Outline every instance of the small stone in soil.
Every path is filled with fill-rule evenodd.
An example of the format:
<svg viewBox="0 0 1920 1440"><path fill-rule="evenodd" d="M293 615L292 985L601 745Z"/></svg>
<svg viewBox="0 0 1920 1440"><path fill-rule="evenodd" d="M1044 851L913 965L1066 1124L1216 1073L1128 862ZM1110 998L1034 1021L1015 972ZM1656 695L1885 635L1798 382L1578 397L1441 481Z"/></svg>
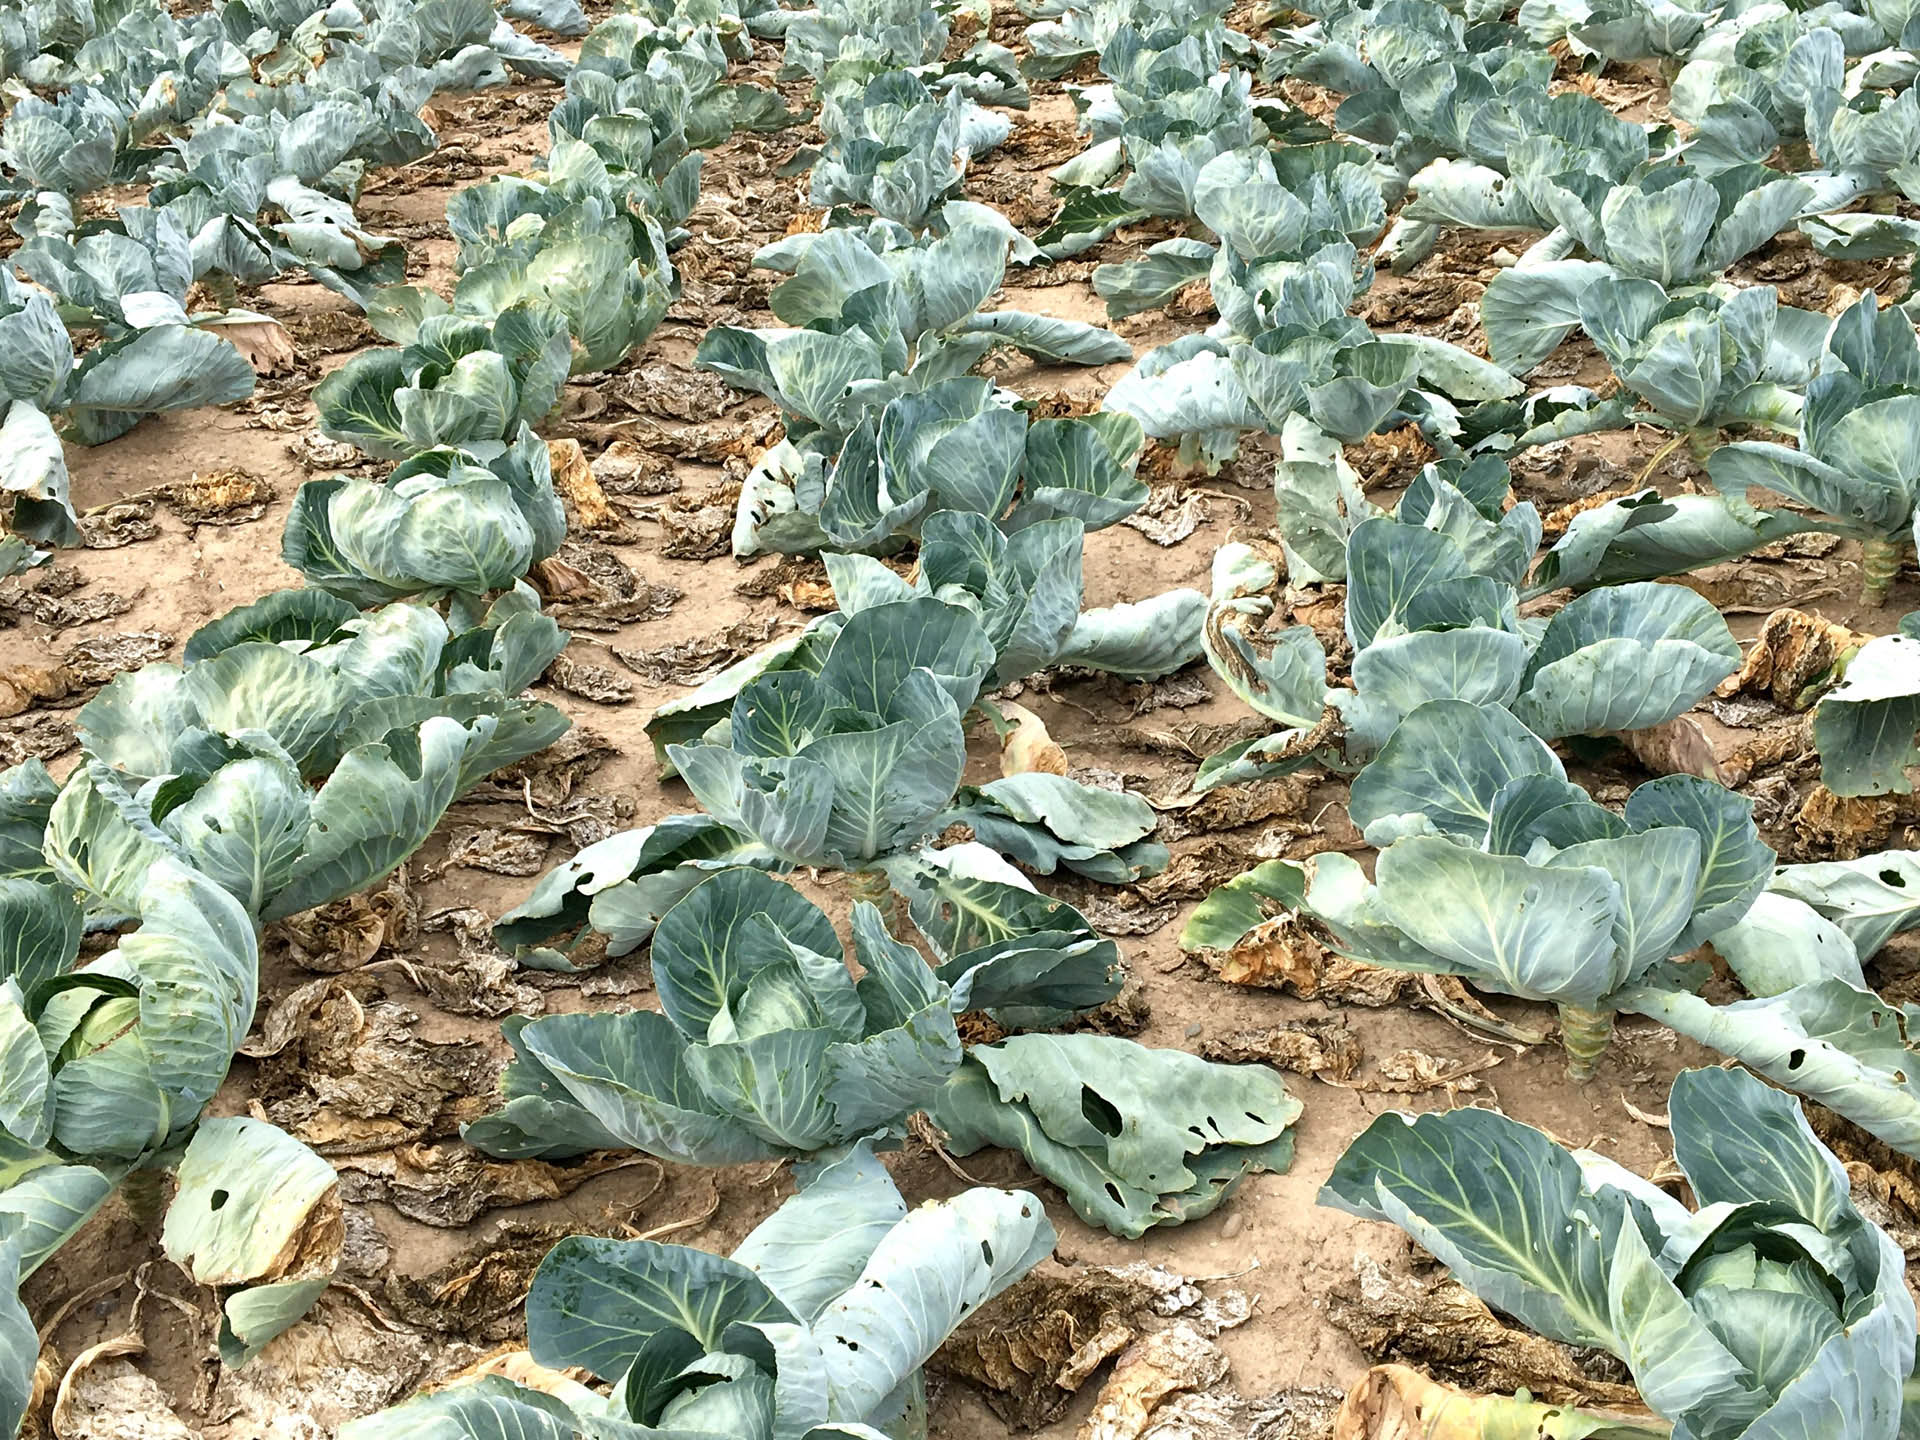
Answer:
<svg viewBox="0 0 1920 1440"><path fill-rule="evenodd" d="M1203 1033L1204 1027L1203 1023L1197 1021L1190 1024L1186 1029L1186 1037L1190 1039L1198 1037Z"/></svg>

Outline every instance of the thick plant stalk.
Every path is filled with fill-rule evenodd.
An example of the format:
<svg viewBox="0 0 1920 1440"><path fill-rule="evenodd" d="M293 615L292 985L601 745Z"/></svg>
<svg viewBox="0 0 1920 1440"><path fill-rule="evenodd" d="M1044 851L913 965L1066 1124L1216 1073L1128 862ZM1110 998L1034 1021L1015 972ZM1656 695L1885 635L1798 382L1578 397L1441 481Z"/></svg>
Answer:
<svg viewBox="0 0 1920 1440"><path fill-rule="evenodd" d="M236 282L231 275L220 271L213 271L202 277L200 282L209 296L224 311L230 311L238 305L238 294Z"/></svg>
<svg viewBox="0 0 1920 1440"><path fill-rule="evenodd" d="M1585 1083L1594 1077L1600 1059L1609 1046L1614 1031L1614 1013L1610 1011L1589 1010L1578 1006L1563 1004L1558 1007L1563 1045L1568 1058L1568 1077L1578 1083Z"/></svg>
<svg viewBox="0 0 1920 1440"><path fill-rule="evenodd" d="M855 901L867 901L879 910L889 932L897 936L902 928L899 901L884 870L876 868L852 871L850 877L850 896Z"/></svg>
<svg viewBox="0 0 1920 1440"><path fill-rule="evenodd" d="M1886 604L1892 582L1898 572L1902 558L1902 546L1899 540L1887 537L1876 536L1863 541L1862 571L1863 577L1861 596L1862 603L1872 608Z"/></svg>
<svg viewBox="0 0 1920 1440"><path fill-rule="evenodd" d="M156 1168L140 1168L129 1172L121 1182L120 1195L127 1210L144 1234L159 1234L166 1207L166 1172Z"/></svg>

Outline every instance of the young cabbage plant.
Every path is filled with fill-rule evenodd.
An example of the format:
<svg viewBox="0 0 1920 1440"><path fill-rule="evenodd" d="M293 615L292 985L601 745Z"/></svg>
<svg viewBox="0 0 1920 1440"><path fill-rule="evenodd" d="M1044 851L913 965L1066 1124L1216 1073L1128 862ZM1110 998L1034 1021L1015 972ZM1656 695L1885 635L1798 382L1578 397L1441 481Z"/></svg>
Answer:
<svg viewBox="0 0 1920 1440"><path fill-rule="evenodd" d="M689 154L657 184L647 166L645 146L623 154L620 141L648 134L642 125L623 131L616 116L588 122L589 140L556 143L542 181L506 175L463 190L448 206L448 224L460 245L455 264L460 273L450 303L432 291L402 284L376 293L365 302L370 324L384 337L408 347L420 343L431 320L450 318L470 326L500 325L517 310L529 308L562 316L570 341L569 370L576 374L608 370L639 348L658 325L677 287L660 221L683 219L695 204L701 155Z"/></svg>
<svg viewBox="0 0 1920 1440"><path fill-rule="evenodd" d="M890 70L904 70L936 61L945 49L952 27L943 7L928 0L823 0L789 18L784 30L784 73L787 78L810 77L820 82L837 63L873 63Z"/></svg>
<svg viewBox="0 0 1920 1440"><path fill-rule="evenodd" d="M1582 248L1592 259L1536 258L1497 273L1482 299L1482 319L1492 359L1519 375L1538 365L1579 325L1581 297L1593 282L1608 275L1652 281L1667 290L1703 284L1766 242L1808 205L1815 193L1805 182L1758 164L1732 166L1705 174L1679 161L1663 161L1639 171L1633 179L1613 187L1591 174L1538 178L1531 183L1534 206L1558 226L1550 253Z"/></svg>
<svg viewBox="0 0 1920 1440"><path fill-rule="evenodd" d="M1670 1109L1675 1158L1700 1208L1692 1212L1665 1192L1597 1153L1566 1151L1541 1132L1487 1109L1381 1116L1341 1156L1321 1202L1367 1219L1397 1223L1451 1269L1456 1279L1505 1314L1554 1341L1606 1351L1626 1364L1646 1405L1697 1440L1731 1440L1824 1432L1843 1414L1845 1432L1862 1440L1894 1440L1901 1430L1902 1386L1913 1369L1915 1320L1899 1246L1854 1207L1844 1166L1815 1136L1794 1100L1737 1070L1686 1070L1674 1081Z"/></svg>
<svg viewBox="0 0 1920 1440"><path fill-rule="evenodd" d="M1909 88L1892 97L1870 89L1841 98L1840 91L1833 92L1833 103L1825 116L1818 146L1820 159L1835 178L1828 183L1837 192L1871 196L1882 201L1896 195L1911 201L1920 193L1920 98Z"/></svg>
<svg viewBox="0 0 1920 1440"><path fill-rule="evenodd" d="M1167 15L1135 14L1113 28L1100 53L1100 69L1110 82L1071 91L1093 145L1053 175L1062 204L1056 218L1036 239L1044 254L1056 260L1081 253L1126 224L1157 215L1177 219L1194 216L1199 173L1214 158L1262 144L1270 137L1268 115L1283 129L1299 117L1275 103L1258 115L1249 98L1253 76L1227 62L1228 33L1216 17L1189 5ZM1302 136L1325 137L1324 128L1306 127Z"/></svg>
<svg viewBox="0 0 1920 1440"><path fill-rule="evenodd" d="M1170 240L1151 246L1142 260L1096 267L1092 282L1114 319L1165 304L1192 281L1209 278L1222 319L1236 335L1256 331L1255 309L1272 266L1307 260L1340 240L1359 247L1373 241L1386 223L1385 203L1364 147L1330 142L1271 151L1261 147L1226 152L1205 164L1194 181L1194 206L1196 216L1220 238L1218 248L1193 240Z"/></svg>
<svg viewBox="0 0 1920 1440"><path fill-rule="evenodd" d="M1049 1255L1057 1238L1040 1202L1028 1193L978 1189L910 1210L869 1146L861 1142L832 1162L808 1169L803 1187L726 1258L688 1247L578 1236L562 1240L541 1263L527 1299L528 1348L537 1364L567 1370L577 1367L612 1385L608 1397L569 1381L547 1394L495 1376L437 1391L344 1427L341 1440L399 1440L409 1436L480 1437L510 1435L562 1440L575 1436L726 1436L733 1440L844 1440L924 1433L926 1397L922 1367L956 1327Z"/></svg>
<svg viewBox="0 0 1920 1440"><path fill-rule="evenodd" d="M368 93L318 80L315 84L280 87L235 87L226 107L205 119L192 134L176 142L155 178L176 170L190 174L210 169L240 170L259 181L286 180L349 202L357 197L368 166L406 164L430 154L436 143L433 132L406 104L423 104L429 93L423 85L386 84Z"/></svg>
<svg viewBox="0 0 1920 1440"><path fill-rule="evenodd" d="M584 40L574 70L567 76L566 97L549 118L549 133L554 145L568 139L592 143L588 128L596 120L617 131L629 147L636 146L643 119L648 153L643 162L628 169L646 169L660 181L692 151L718 146L738 130L775 131L799 122L775 89L749 83L725 84L731 36L706 23L686 33L660 28L639 14L618 14L600 22Z"/></svg>
<svg viewBox="0 0 1920 1440"><path fill-rule="evenodd" d="M892 937L876 907L853 906L853 952L864 978L854 982L829 918L789 886L755 868L697 871L697 883L661 916L650 947L664 1012L596 1013L509 1021L506 1033L517 1057L502 1074L503 1108L463 1130L467 1142L499 1158L570 1158L593 1150L634 1149L683 1164L714 1165L818 1155L863 1139L901 1140L909 1115L929 1108L962 1061L956 1016L972 1008L1049 1019L1101 1003L1117 990L1117 950L1090 932L1074 911L1032 898L1025 919L1074 928L1012 932L931 968L915 948Z"/></svg>
<svg viewBox="0 0 1920 1440"><path fill-rule="evenodd" d="M1035 420L1016 395L980 378L961 375L900 395L857 426L833 456L785 442L764 454L743 487L732 540L736 558L762 553L887 553L922 535L932 515L978 516L990 528L1011 537L1052 520L1075 520L1087 531L1112 525L1144 505L1149 493L1136 474L1143 438L1137 422L1122 414Z"/></svg>
<svg viewBox="0 0 1920 1440"><path fill-rule="evenodd" d="M937 94L954 94L974 103L1026 109L1030 98L1016 54L983 35L953 59L943 59L951 33L951 19L962 7L950 0L931 5L922 0L827 0L791 15L786 27L783 78L811 77L816 83L816 95L825 98L859 89L887 74L905 74Z"/></svg>
<svg viewBox="0 0 1920 1440"><path fill-rule="evenodd" d="M816 206L860 205L914 232L922 231L943 202L957 195L971 160L1003 143L1010 132L1009 120L966 99L956 88L940 98L910 73L896 71L829 90L818 120L827 141L812 170L810 200Z"/></svg>
<svg viewBox="0 0 1920 1440"><path fill-rule="evenodd" d="M217 881L260 921L285 917L372 885L419 848L453 801L492 771L544 748L567 729L567 719L550 705L513 698L543 670L565 641L528 590L503 595L478 623L450 623L426 606L402 603L368 614L321 590L282 591L211 622L187 641L184 667L160 662L118 676L79 712L83 757L52 806L45 855L57 875L105 915L138 913L144 874L159 858L173 857Z"/></svg>
<svg viewBox="0 0 1920 1440"><path fill-rule="evenodd" d="M1320 19L1280 35L1266 62L1269 79L1287 73L1346 95L1335 119L1340 132L1369 143L1415 192L1380 251L1398 274L1425 259L1443 226L1494 229L1552 229L1527 199L1527 181L1534 176L1585 172L1616 184L1649 157L1646 128L1618 118L1594 98L1575 92L1551 94L1552 57L1511 28L1423 2L1331 7Z"/></svg>
<svg viewBox="0 0 1920 1440"><path fill-rule="evenodd" d="M1894 308L1882 313L1870 296L1834 323L1803 407L1800 450L1750 441L1725 446L1708 457L1708 469L1722 493L1665 497L1651 489L1618 498L1574 517L1566 532L1534 570L1535 593L1563 586L1584 587L1669 576L1734 559L1794 534L1817 531L1856 536L1863 544L1864 596L1871 601L1898 567L1913 506L1904 500L1906 467L1896 452L1891 459L1873 443L1875 421L1900 414L1920 375L1920 352L1910 319ZM1747 488L1755 483L1806 508L1757 509L1750 501ZM1834 456L1860 457L1858 474L1825 462L1816 447L1825 445Z"/></svg>
<svg viewBox="0 0 1920 1440"><path fill-rule="evenodd" d="M1722 447L1709 458L1708 470L1720 492L1739 508L1753 487L1784 495L1819 516L1807 526L1860 537L1863 543L1862 600L1866 605L1883 605L1915 518L1916 496L1920 496L1920 458L1903 439L1920 421L1920 341L1910 320L1899 310L1880 311L1871 294L1846 312L1833 326L1819 375L1808 384L1798 450L1766 442L1741 442Z"/></svg>
<svg viewBox="0 0 1920 1440"><path fill-rule="evenodd" d="M282 539L282 557L311 584L362 608L417 597L434 602L449 598L477 613L489 595L515 588L535 565L558 549L566 534L565 513L553 487L548 446L523 424L511 446L486 461L455 447L425 451L395 467L383 481L338 476L304 483L295 495Z"/></svg>
<svg viewBox="0 0 1920 1440"><path fill-rule="evenodd" d="M1516 22L1534 43L1543 47L1565 40L1571 53L1617 62L1682 59L1714 36L1709 32L1719 12L1669 0L1523 0Z"/></svg>
<svg viewBox="0 0 1920 1440"><path fill-rule="evenodd" d="M1201 627L1207 600L1196 590L1178 589L1141 601L1081 612L1081 553L1086 523L1071 515L1040 520L1005 535L984 516L944 510L929 517L921 528L918 570L911 584L871 556L828 554L825 560L841 615L927 595L975 613L993 645L996 659L984 687L997 690L1055 665L1079 665L1139 681L1162 678L1201 657Z"/></svg>
<svg viewBox="0 0 1920 1440"><path fill-rule="evenodd" d="M219 1350L236 1367L303 1315L329 1281L339 1258L338 1183L331 1167L298 1142L263 1121L201 1120L252 1020L257 990L257 942L252 921L219 886L187 867L163 858L152 866L142 885L139 928L108 953L76 969L80 911L64 890L43 886L67 912L63 935L12 932L8 941L36 948L22 968L0 975L0 1142L8 1161L0 1194L0 1258L0 1315L13 1300L13 1288L75 1235L117 1187L140 1223L160 1228L166 1170L179 1166L179 1187L160 1232L165 1249L204 1282L234 1287L223 1310ZM10 1371L0 1367L0 1419L18 1415L27 1398ZM29 1376L39 1343L29 1327L23 1359Z"/></svg>
<svg viewBox="0 0 1920 1440"><path fill-rule="evenodd" d="M817 672L848 616L876 606L929 597L974 615L992 647L995 659L982 688L998 689L1054 665L1077 665L1138 680L1160 679L1199 658L1206 599L1200 592L1180 588L1143 601L1080 611L1082 522L1066 517L1043 520L1005 536L981 515L944 511L929 517L922 526L919 571L910 583L872 557L830 553L825 557L838 608L795 635L776 640L687 694L656 709L646 724L664 775L674 773L665 747L697 738L728 717L742 688L752 680L784 671Z"/></svg>
<svg viewBox="0 0 1920 1440"><path fill-rule="evenodd" d="M216 333L184 324L160 324L103 341L76 362L73 344L52 300L14 280L10 271L0 274L0 434L0 494L12 499L10 528L29 538L70 545L79 538L70 502L62 434L88 446L117 438L150 414L233 402L252 394L255 373L243 355ZM55 429L53 415L64 417L62 432Z"/></svg>
<svg viewBox="0 0 1920 1440"><path fill-rule="evenodd" d="M1581 327L1607 359L1615 375L1644 407L1623 417L1627 423L1651 423L1676 432L1701 459L1715 446L1719 430L1732 426L1760 426L1793 435L1798 429L1804 392L1821 358L1832 322L1826 315L1779 304L1774 287L1733 288L1720 286L1673 295L1652 281L1607 275L1588 284L1579 301Z"/></svg>
<svg viewBox="0 0 1920 1440"><path fill-rule="evenodd" d="M1740 665L1740 649L1714 606L1684 587L1647 583L1602 587L1574 599L1545 622L1519 617L1520 587L1539 544L1540 521L1529 501L1505 508L1509 479L1504 461L1485 459L1467 467L1428 466L1391 514L1360 518L1365 501L1356 491L1341 521L1358 520L1347 532L1337 577L1346 580L1345 625L1353 653L1350 689L1328 689L1322 643L1307 626L1281 631L1263 657L1249 630L1271 614L1275 567L1244 546L1226 546L1216 555L1213 593L1204 632L1209 661L1236 694L1287 728L1207 757L1196 780L1196 790L1276 774L1313 762L1338 735L1348 764L1379 753L1412 710L1437 699L1504 708L1544 740L1638 730L1664 723L1692 707ZM1310 557L1320 557L1337 529L1324 514L1302 513L1297 489L1281 495L1281 532Z"/></svg>
<svg viewBox="0 0 1920 1440"><path fill-rule="evenodd" d="M1685 63L1673 77L1671 113L1694 131L1688 153L1698 163L1738 163L1765 160L1783 141L1798 142L1802 153L1825 133L1828 118L1842 102L1848 43L1840 30L1827 23L1808 23L1801 15L1786 13L1763 19L1738 34L1721 37ZM1842 204L1854 197L1840 192L1831 198ZM1796 162L1791 168L1804 173L1812 167Z"/></svg>
<svg viewBox="0 0 1920 1440"><path fill-rule="evenodd" d="M756 255L754 264L791 272L771 293L770 308L788 329L711 328L700 342L696 362L737 386L765 395L780 407L788 438L808 450L834 454L860 424L896 398L969 371L996 348L1009 347L1045 362L1099 365L1132 358L1132 347L1114 332L1080 322L1015 310L979 311L1002 282L1009 251L1031 246L994 211L951 202L942 213L948 232L937 239L916 238L881 221L863 232L839 227L777 243Z"/></svg>
<svg viewBox="0 0 1920 1440"><path fill-rule="evenodd" d="M1024 1035L969 1050L957 1073L939 1095L931 1115L956 1155L964 1156L992 1145L1018 1150L1037 1171L1062 1188L1077 1215L1124 1238L1137 1238L1153 1227L1179 1224L1211 1214L1250 1173L1287 1170L1293 1155L1292 1123L1303 1110L1277 1073L1265 1066L1216 1064L1176 1050L1148 1049L1125 1039L1092 1035Z"/></svg>
<svg viewBox="0 0 1920 1440"><path fill-rule="evenodd" d="M322 380L312 394L322 433L379 458L404 459L440 447L454 447L482 457L502 453L523 427L539 421L554 408L571 366L572 351L566 316L542 301L521 301L490 320L454 315L427 315L405 347L374 349L356 356Z"/></svg>
<svg viewBox="0 0 1920 1440"><path fill-rule="evenodd" d="M521 34L486 0L378 0L372 4L363 43L389 66L411 66L425 70L432 78L434 90L470 91L508 83L510 72L528 78L564 81L572 65L566 56ZM357 15L355 0L345 0L343 19L350 29Z"/></svg>
<svg viewBox="0 0 1920 1440"><path fill-rule="evenodd" d="M269 157L244 157L218 149L194 160L188 168L157 170L148 201L177 218L190 234L194 277L216 292L231 290L236 282L260 284L286 268L304 268L319 282L364 308L373 292L404 279L405 253L403 242L365 230L346 201L317 190L288 175L276 175Z"/></svg>
<svg viewBox="0 0 1920 1440"><path fill-rule="evenodd" d="M1096 789L1060 776L1023 773L975 788L960 786L966 760L962 707L972 705L995 658L991 641L968 610L928 597L878 603L829 621L743 662L657 717L649 728L666 775L683 774L707 813L676 818L593 845L543 879L528 902L503 918L497 934L506 949L538 947L589 922L622 954L648 937L659 916L698 880L698 868L743 863L774 869L806 864L852 871L859 896L886 905L889 889L906 898L923 930L920 906L942 896L956 904L974 888L1027 885L1001 853L1044 875L1062 866L1090 878L1119 884L1165 868L1167 852L1147 839L1156 823L1150 806L1131 794ZM933 851L922 842L958 823L970 827L982 843ZM976 873L973 861L992 856L989 874Z"/></svg>
<svg viewBox="0 0 1920 1440"><path fill-rule="evenodd" d="M1021 62L1022 73L1032 78L1055 78L1077 68L1085 60L1099 58L1123 27L1158 34L1173 30L1181 35L1218 35L1224 54L1250 59L1254 48L1245 35L1225 29L1224 18L1230 7L1221 0L1051 0L1048 4L1031 6L1025 13L1047 16L1028 26L1024 35L1029 54Z"/></svg>
<svg viewBox="0 0 1920 1440"><path fill-rule="evenodd" d="M87 84L76 84L51 100L28 94L12 106L0 128L0 171L16 176L24 190L57 195L69 203L117 181L135 181L140 167L138 162L122 154L129 118L127 109L107 94Z"/></svg>
<svg viewBox="0 0 1920 1440"><path fill-rule="evenodd" d="M1156 823L1150 807L1135 795L1098 790L1058 776L1022 775L963 793L966 742L962 716L972 706L996 660L991 640L971 612L931 597L873 605L851 614L821 655L819 669L766 670L739 689L729 716L693 744L667 746L668 757L706 811L729 830L755 839L783 863L852 871L862 898L883 898L890 883L905 890L921 869L921 844L956 822L992 831L982 837L1047 874L1061 862L1078 871L1131 880L1165 868L1166 850L1143 842Z"/></svg>
<svg viewBox="0 0 1920 1440"><path fill-rule="evenodd" d="M1244 432L1284 433L1292 422L1312 422L1295 445L1334 452L1380 429L1412 421L1441 449L1457 451L1463 421L1460 405L1510 399L1526 389L1511 373L1452 344L1414 333L1378 336L1348 310L1372 272L1356 269L1357 253L1349 240L1334 240L1301 261L1275 260L1240 270L1222 254L1213 271L1224 334L1190 335L1149 352L1110 389L1102 407L1134 416L1153 439L1178 440L1183 459L1215 466L1235 453Z"/></svg>
<svg viewBox="0 0 1920 1440"><path fill-rule="evenodd" d="M1391 968L1458 975L1480 988L1558 1006L1571 1078L1590 1080L1612 1034L1614 1014L1647 976L1741 918L1766 883L1775 856L1759 839L1747 801L1695 776L1670 776L1638 787L1621 816L1596 804L1569 781L1554 753L1505 709L1442 698L1414 708L1353 784L1349 811L1381 853L1372 883L1346 855L1320 856L1305 869L1299 906L1325 926L1340 953Z"/></svg>
<svg viewBox="0 0 1920 1440"><path fill-rule="evenodd" d="M38 234L15 252L11 263L55 298L62 320L72 327L98 330L110 338L164 324L190 324L185 302L194 277L190 237L179 219L166 210L141 206L120 208L111 228L92 229L76 242L60 237Z"/></svg>

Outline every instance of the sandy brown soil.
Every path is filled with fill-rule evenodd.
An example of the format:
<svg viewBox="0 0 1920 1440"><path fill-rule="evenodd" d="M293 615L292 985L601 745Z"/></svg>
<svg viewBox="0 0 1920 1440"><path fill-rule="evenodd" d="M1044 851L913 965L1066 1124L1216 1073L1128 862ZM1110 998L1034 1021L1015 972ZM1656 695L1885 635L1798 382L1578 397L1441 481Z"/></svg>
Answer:
<svg viewBox="0 0 1920 1440"><path fill-rule="evenodd" d="M142 1368L181 1420L216 1440L319 1436L518 1336L517 1304L545 1247L570 1230L654 1234L724 1252L793 1188L785 1168L706 1172L640 1161L615 1168L477 1165L456 1127L490 1107L504 1014L653 1004L645 953L575 977L515 972L492 948L483 927L586 839L692 807L684 788L657 780L642 721L685 686L653 681L620 657L710 639L743 642L804 623L825 594L818 565L735 562L724 553L732 490L769 434L769 410L690 369L693 344L710 323L772 323L751 251L805 221L795 182L772 174L801 135L739 138L710 155L681 267L686 293L647 348L611 375L573 384L549 433L636 459L611 531L576 535L564 559L601 583L563 660L579 696L549 677L537 690L577 722L569 741L459 805L398 883L315 924L273 926L265 944L261 1035L237 1064L215 1110L265 1113L340 1165L350 1199L347 1264L317 1312L245 1373L225 1374L209 1356L217 1303L157 1256L115 1207L35 1278L28 1299L43 1324L106 1275L123 1283L64 1312L46 1336L59 1365L129 1327L144 1336ZM1196 1050L1245 1030L1306 1021L1346 1029L1363 1059L1344 1082L1289 1077L1305 1108L1291 1172L1256 1177L1214 1217L1130 1243L1090 1231L1014 1156L975 1156L964 1165L984 1182L1036 1186L1060 1230L1059 1265L1154 1263L1245 1292L1253 1317L1219 1338L1241 1395L1350 1385L1373 1360L1331 1316L1367 1259L1400 1277L1416 1264L1400 1232L1316 1207L1316 1191L1351 1138L1384 1109L1484 1104L1657 1175L1671 1148L1658 1120L1674 1073L1712 1058L1647 1021L1628 1021L1591 1085L1570 1086L1552 1043L1515 1053L1406 1003L1373 1010L1223 984L1175 945L1193 902L1254 859L1361 847L1336 778L1315 773L1163 815L1174 868L1128 893L1076 882L1050 884L1117 932L1140 989L1127 1010L1142 1042ZM352 460L319 438L306 397L314 380L371 338L344 300L290 275L242 299L282 320L296 341L298 366L236 410L161 417L74 461L76 503L89 514L89 546L0 595L0 672L103 652L174 657L197 625L298 577L279 560L279 531L295 488ZM1168 795L1210 745L1194 732L1248 718L1203 667L1151 688L1055 676L1022 694L1079 766L1119 774L1146 793ZM529 165L542 153L555 86L433 101L443 149L409 170L376 176L361 209L368 226L408 237L418 279L451 279L444 204L461 182ZM1198 527L1169 547L1123 525L1088 538L1088 606L1205 584L1214 548L1230 538L1261 538L1272 524L1271 443L1256 437L1220 475L1179 477L1160 455L1148 463L1170 506L1191 497ZM1775 606L1798 603L1876 633L1920 601L1910 574L1883 612L1857 610L1857 557L1849 546L1806 545L1707 576L1744 636ZM1801 749L1752 781L1771 840L1793 860L1912 842L1913 807L1891 799L1841 817L1804 809L1811 778ZM1384 279L1365 304L1372 323L1473 340L1473 304L1490 270L1485 240L1454 235L1409 277ZM1044 172L1079 149L1065 93L1049 82L1015 123L1013 142L970 174L966 189L1034 230L1049 217ZM1581 440L1526 459L1517 492L1547 509L1631 483L1663 437L1650 432ZM1141 229L1053 269L1011 275L1000 304L1095 321L1105 318L1086 275L1164 234ZM1760 253L1748 277L1786 283L1796 304L1836 305L1867 283L1905 287L1897 267L1828 267L1783 244ZM92 689L77 678L70 693L0 721L0 763L40 754L59 773L72 764L72 710ZM1057 370L997 362L995 378L1026 395L1093 404L1125 367ZM1378 496L1388 498L1427 458L1417 440L1379 436L1350 455ZM934 1434L972 1440L1009 1433L971 1388L937 1382ZM951 1193L964 1184L918 1139L890 1160L911 1200ZM1211 323L1203 299L1119 324L1139 351ZM182 483L234 473L258 482L236 513L196 519ZM1616 800L1646 772L1617 746L1572 755L1585 780ZM1418 1050L1454 1080L1397 1093L1382 1060ZM1555 380L1605 375L1590 347L1569 344L1541 371ZM1097 1376L1042 1434L1073 1436L1094 1401ZM1701 480L1678 458L1653 475L1670 492ZM1337 606L1293 595L1295 617L1337 620ZM1543 1010L1496 1000L1509 1021L1545 1029ZM971 779L997 774L995 747L980 735ZM814 893L844 915L842 887L823 877Z"/></svg>

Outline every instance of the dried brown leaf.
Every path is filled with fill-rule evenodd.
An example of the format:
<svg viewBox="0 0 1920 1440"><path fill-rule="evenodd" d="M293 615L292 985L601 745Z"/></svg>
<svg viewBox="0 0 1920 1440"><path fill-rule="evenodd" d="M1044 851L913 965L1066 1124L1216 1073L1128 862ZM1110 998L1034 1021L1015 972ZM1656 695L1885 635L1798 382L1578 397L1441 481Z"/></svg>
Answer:
<svg viewBox="0 0 1920 1440"><path fill-rule="evenodd" d="M1445 1381L1476 1390L1510 1393L1523 1388L1554 1404L1631 1405L1639 1399L1621 1366L1609 1356L1585 1362L1566 1346L1503 1324L1470 1290L1450 1279L1425 1280L1409 1276L1390 1276L1364 1255L1356 1261L1354 1276L1335 1285L1327 1296L1327 1317L1373 1360L1417 1364Z"/></svg>

